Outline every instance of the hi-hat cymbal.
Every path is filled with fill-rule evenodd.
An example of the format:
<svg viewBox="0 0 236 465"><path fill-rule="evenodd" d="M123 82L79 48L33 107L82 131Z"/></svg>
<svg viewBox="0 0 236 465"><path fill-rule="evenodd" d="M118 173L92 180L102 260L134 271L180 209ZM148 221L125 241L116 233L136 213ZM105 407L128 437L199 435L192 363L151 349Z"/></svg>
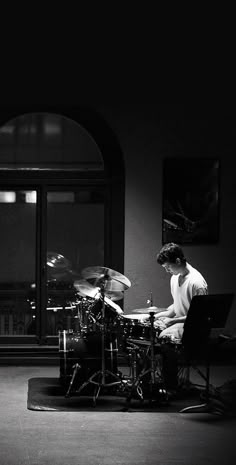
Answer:
<svg viewBox="0 0 236 465"><path fill-rule="evenodd" d="M136 320L141 321L143 319L143 315L139 314L132 313L130 314L124 314L123 317L129 320ZM144 315L147 316L149 315Z"/></svg>
<svg viewBox="0 0 236 465"><path fill-rule="evenodd" d="M70 263L68 259L67 259L62 255L55 252L47 252L47 265L52 268L56 268L57 270L61 269L60 270L70 267Z"/></svg>
<svg viewBox="0 0 236 465"><path fill-rule="evenodd" d="M100 287L96 287L91 284L85 280L78 280L74 282L74 286L80 295L90 297L94 299L102 297L101 296L101 291ZM106 298L113 301L119 300L123 299L123 292L117 292L107 291L107 289L104 293Z"/></svg>
<svg viewBox="0 0 236 465"><path fill-rule="evenodd" d="M159 309L155 306L151 306L149 307L137 309L135 309L132 311L134 314L139 313L148 314L154 312L155 314L158 310Z"/></svg>
<svg viewBox="0 0 236 465"><path fill-rule="evenodd" d="M110 291L122 291L127 289L132 285L129 279L120 273L116 271L106 267L98 266L94 266L92 267L88 267L82 270L82 276L87 280L93 280L93 283L96 287L100 284L104 284L104 289Z"/></svg>

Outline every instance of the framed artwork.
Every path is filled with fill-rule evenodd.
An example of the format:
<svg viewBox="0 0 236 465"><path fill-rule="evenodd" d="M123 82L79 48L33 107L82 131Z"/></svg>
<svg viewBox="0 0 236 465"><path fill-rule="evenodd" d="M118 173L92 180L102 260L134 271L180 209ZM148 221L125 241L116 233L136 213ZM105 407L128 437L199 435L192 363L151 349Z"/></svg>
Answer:
<svg viewBox="0 0 236 465"><path fill-rule="evenodd" d="M204 243L212 244L218 242L219 236L219 160L211 158L167 158L163 160L163 201L162 224L162 243L175 242L181 244L199 244Z"/></svg>

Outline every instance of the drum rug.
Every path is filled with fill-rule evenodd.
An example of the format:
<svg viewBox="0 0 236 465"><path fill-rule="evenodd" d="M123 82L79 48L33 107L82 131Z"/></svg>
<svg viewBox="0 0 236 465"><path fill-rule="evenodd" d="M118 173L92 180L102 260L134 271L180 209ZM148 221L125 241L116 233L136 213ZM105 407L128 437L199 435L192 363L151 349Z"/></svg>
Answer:
<svg viewBox="0 0 236 465"><path fill-rule="evenodd" d="M99 411L129 411L146 412L151 411L158 412L179 412L180 410L193 404L199 403L199 390L191 390L191 392L182 393L172 398L158 391L158 395L152 395L150 400L150 395L144 395L144 401L140 400L137 395L132 397L131 401L127 404L127 393L114 391L115 393L111 392L113 388L102 386L95 403L93 402L94 394L94 385L90 385L92 389L88 390L84 390L79 393L75 391L70 393L69 397L64 396L67 392L61 383L59 378L41 377L37 377L28 379L28 390L27 407L29 410L42 411L90 411L94 410Z"/></svg>

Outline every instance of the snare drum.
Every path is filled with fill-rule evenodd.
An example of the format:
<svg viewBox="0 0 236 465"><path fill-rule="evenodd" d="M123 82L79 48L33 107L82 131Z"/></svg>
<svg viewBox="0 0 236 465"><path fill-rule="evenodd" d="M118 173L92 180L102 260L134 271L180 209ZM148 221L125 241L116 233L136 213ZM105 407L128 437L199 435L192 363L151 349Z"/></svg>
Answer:
<svg viewBox="0 0 236 465"><path fill-rule="evenodd" d="M80 368L78 372L78 378L75 385L79 386L87 380L91 375L102 369L102 337L100 333L94 334L81 335L80 332L75 333L75 332L64 330L59 332L59 344L60 366L60 381L64 386L68 386L72 377L75 365L77 362L79 364ZM105 336L105 349L104 347L105 365L106 369L117 375L117 352L118 352L116 335L110 334Z"/></svg>
<svg viewBox="0 0 236 465"><path fill-rule="evenodd" d="M147 318L145 321L142 314L132 314L126 315L124 313L123 318L124 318L123 327L124 335L126 339L150 339L150 323Z"/></svg>

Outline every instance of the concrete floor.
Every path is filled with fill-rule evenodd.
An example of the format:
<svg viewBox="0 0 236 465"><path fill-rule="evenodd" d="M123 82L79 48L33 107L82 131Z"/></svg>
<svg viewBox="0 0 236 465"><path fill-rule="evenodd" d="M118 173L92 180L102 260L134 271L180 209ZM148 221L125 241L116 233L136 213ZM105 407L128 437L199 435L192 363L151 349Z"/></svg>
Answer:
<svg viewBox="0 0 236 465"><path fill-rule="evenodd" d="M27 395L28 379L35 376L59 376L58 367L50 366L39 367L13 366L6 367L2 366L0 370L0 411L1 415L0 444L0 465L145 465L207 465L233 465L236 461L236 418L221 419L212 416L199 414L120 412L97 412L93 410L88 412L48 412L27 410ZM211 380L218 385L227 380L236 378L236 367L213 367Z"/></svg>

